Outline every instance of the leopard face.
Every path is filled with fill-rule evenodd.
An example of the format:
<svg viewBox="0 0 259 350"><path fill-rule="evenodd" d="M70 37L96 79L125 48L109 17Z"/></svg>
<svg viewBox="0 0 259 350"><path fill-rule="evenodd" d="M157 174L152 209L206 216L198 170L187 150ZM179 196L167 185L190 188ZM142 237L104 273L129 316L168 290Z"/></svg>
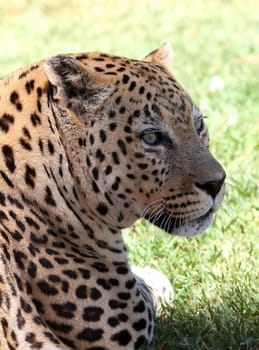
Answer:
<svg viewBox="0 0 259 350"><path fill-rule="evenodd" d="M208 134L203 115L184 90L171 75L164 64L168 56L159 52L146 57L144 61L129 60L111 56L102 58L93 56L85 58L58 56L49 60L45 67L46 72L56 91L52 100L56 100L57 112L67 117L73 113L80 122L62 126L64 134L74 135L74 141L68 145L71 161L77 169L82 183L89 182L92 193L91 202L94 202L94 215L106 224L117 229L127 227L137 219L143 217L168 232L177 235L191 236L202 232L212 223L212 219L223 198L225 173L221 166L210 153L208 147L209 143ZM82 185L79 192L86 192Z"/></svg>

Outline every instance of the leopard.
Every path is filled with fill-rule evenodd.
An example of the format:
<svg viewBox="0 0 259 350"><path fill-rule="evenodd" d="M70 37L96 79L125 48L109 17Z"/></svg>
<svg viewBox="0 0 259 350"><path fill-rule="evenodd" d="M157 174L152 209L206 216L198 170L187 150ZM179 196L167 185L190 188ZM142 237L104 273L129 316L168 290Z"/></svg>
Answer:
<svg viewBox="0 0 259 350"><path fill-rule="evenodd" d="M222 166L210 152L208 130L204 121L205 117L188 94L170 72L172 61L172 50L170 44L166 43L140 60L96 52L59 54L17 70L1 79L0 84L0 350L73 350L126 350L139 349L152 342L157 316L164 304L171 302L173 291L170 281L163 273L148 266L138 267L130 266L128 250L121 231L142 218L168 233L177 236L194 236L206 230L212 223L214 215L224 198L226 173Z"/></svg>

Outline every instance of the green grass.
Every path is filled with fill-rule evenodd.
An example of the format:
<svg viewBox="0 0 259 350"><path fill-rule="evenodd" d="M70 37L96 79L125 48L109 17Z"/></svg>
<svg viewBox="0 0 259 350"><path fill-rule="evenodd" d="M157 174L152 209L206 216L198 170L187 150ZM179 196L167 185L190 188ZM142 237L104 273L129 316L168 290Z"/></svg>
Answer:
<svg viewBox="0 0 259 350"><path fill-rule="evenodd" d="M189 92L208 118L211 137L211 150L223 164L228 174L228 194L212 228L199 237L190 239L171 237L144 222L136 224L133 228L125 230L124 235L130 251L130 258L133 264L158 268L170 278L175 290L174 305L165 307L159 320L155 339L149 349L166 350L259 350L259 188L259 31L259 4L257 0L245 0L211 1L207 0L121 1L117 0L105 1L40 0L36 1L22 0L0 1L0 77L20 66L57 53L79 51L102 51L140 58L166 40L172 43L174 50L174 63L172 69L176 77ZM224 82L224 89L212 91L210 86L214 76L220 76Z"/></svg>

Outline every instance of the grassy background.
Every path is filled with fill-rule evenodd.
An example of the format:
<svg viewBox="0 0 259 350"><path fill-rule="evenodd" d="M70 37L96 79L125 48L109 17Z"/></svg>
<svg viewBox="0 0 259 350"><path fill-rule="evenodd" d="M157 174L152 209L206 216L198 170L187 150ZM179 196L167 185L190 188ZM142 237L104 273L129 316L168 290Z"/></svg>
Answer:
<svg viewBox="0 0 259 350"><path fill-rule="evenodd" d="M212 151L225 166L228 176L228 193L225 203L216 218L215 223L204 235L192 239L174 238L143 222L125 231L124 235L130 250L132 263L143 266L150 265L161 270L169 276L175 288L175 305L166 307L159 321L156 337L149 349L162 350L182 349L195 350L259 350L259 189L259 2L255 0L203 0L125 1L49 0L0 0L0 77L20 66L57 53L91 51L95 50L139 58L166 41L170 41L174 49L174 63L172 69L176 77L189 92L208 117Z"/></svg>

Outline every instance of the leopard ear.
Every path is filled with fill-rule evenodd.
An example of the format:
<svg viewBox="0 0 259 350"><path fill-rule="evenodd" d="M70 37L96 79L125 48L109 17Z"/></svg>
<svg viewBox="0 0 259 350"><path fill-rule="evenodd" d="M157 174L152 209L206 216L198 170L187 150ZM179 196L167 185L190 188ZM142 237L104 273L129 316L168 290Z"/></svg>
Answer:
<svg viewBox="0 0 259 350"><path fill-rule="evenodd" d="M64 103L66 108L73 110L78 116L82 116L87 113L94 110L100 106L109 95L110 87L105 81L105 78L99 76L97 78L96 73L89 68L74 57L65 55L57 55L47 60L44 65L45 72L51 84L54 85L54 98L59 99Z"/></svg>
<svg viewBox="0 0 259 350"><path fill-rule="evenodd" d="M161 47L153 51L146 56L145 55L144 61L148 62L165 66L168 70L171 69L173 51L170 44L167 42L165 42Z"/></svg>

